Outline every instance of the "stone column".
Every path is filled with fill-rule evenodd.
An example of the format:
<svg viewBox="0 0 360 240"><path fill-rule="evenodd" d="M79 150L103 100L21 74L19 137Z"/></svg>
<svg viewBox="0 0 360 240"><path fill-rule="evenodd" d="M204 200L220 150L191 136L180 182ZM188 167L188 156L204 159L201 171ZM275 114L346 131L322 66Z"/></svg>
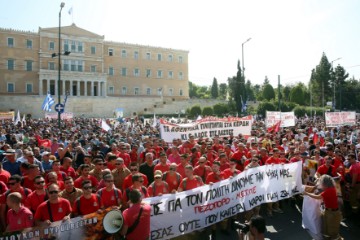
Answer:
<svg viewBox="0 0 360 240"><path fill-rule="evenodd" d="M103 97L105 97L107 96L107 87L106 82L103 82L103 90L104 88L103 94L104 92ZM115 90L114 89L114 91L115 91Z"/></svg>
<svg viewBox="0 0 360 240"><path fill-rule="evenodd" d="M73 80L70 80L70 96L73 96Z"/></svg>
<svg viewBox="0 0 360 240"><path fill-rule="evenodd" d="M58 80L54 80L55 86L55 94L53 95L58 95L58 89L59 91L58 86Z"/></svg>
<svg viewBox="0 0 360 240"><path fill-rule="evenodd" d="M80 82L78 79L77 84L77 96L80 96Z"/></svg>
<svg viewBox="0 0 360 240"><path fill-rule="evenodd" d="M46 95L49 91L50 93L50 81L51 80L47 79L47 88Z"/></svg>
<svg viewBox="0 0 360 240"><path fill-rule="evenodd" d="M63 95L67 94L66 93L66 80L62 80L62 83Z"/></svg>
<svg viewBox="0 0 360 240"><path fill-rule="evenodd" d="M41 78L39 81L39 96L42 96L43 94L43 81Z"/></svg>
<svg viewBox="0 0 360 240"><path fill-rule="evenodd" d="M95 82L91 81L91 96L94 96L94 83Z"/></svg>
<svg viewBox="0 0 360 240"><path fill-rule="evenodd" d="M99 96L100 98L101 94L101 86L100 81L97 81L97 87L98 85L97 90L97 96Z"/></svg>
<svg viewBox="0 0 360 240"><path fill-rule="evenodd" d="M87 83L89 82L85 81L84 82L84 96L87 96Z"/></svg>

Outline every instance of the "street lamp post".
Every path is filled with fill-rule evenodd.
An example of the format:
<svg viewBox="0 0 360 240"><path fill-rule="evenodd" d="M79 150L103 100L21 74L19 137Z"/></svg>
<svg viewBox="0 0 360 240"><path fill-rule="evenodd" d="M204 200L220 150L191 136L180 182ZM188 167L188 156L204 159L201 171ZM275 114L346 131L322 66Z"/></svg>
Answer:
<svg viewBox="0 0 360 240"><path fill-rule="evenodd" d="M60 6L59 17L59 27L58 36L59 40L58 47L58 94L58 103L60 106L61 102L60 88L61 70L61 12L66 3L62 2L61 2ZM59 131L61 128L61 113L62 112L58 111L58 125Z"/></svg>
<svg viewBox="0 0 360 240"><path fill-rule="evenodd" d="M335 79L333 79L333 107L335 111L336 105L336 88ZM333 71L333 62L341 59L341 57L340 57L336 59L331 61L331 68Z"/></svg>
<svg viewBox="0 0 360 240"><path fill-rule="evenodd" d="M248 38L245 42L242 43L242 69L243 73L244 81L246 80L245 78L245 74L244 59L244 44L250 41L251 39L252 38Z"/></svg>

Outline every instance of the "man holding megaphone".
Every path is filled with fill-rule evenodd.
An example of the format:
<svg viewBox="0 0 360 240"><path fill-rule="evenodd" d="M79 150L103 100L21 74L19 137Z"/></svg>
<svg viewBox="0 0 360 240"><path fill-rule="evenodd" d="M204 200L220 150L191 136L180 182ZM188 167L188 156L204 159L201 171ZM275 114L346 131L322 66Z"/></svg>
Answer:
<svg viewBox="0 0 360 240"><path fill-rule="evenodd" d="M124 223L121 230L121 235L126 237L127 240L145 240L150 238L150 219L151 205L147 204L141 202L142 198L142 195L140 191L134 188L129 194L129 198L131 203L129 208L123 212Z"/></svg>

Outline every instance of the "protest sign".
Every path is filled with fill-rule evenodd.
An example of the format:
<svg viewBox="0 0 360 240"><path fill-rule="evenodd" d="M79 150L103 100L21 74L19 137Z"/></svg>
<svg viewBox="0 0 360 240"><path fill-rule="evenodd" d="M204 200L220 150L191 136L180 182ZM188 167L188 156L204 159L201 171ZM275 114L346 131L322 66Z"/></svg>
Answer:
<svg viewBox="0 0 360 240"><path fill-rule="evenodd" d="M273 126L280 121L281 121L281 123L280 127L288 127L295 126L295 117L294 112L285 112L271 111L267 111L266 114L266 118L265 122L267 127L271 127Z"/></svg>
<svg viewBox="0 0 360 240"><path fill-rule="evenodd" d="M302 170L302 161L294 163L281 165L268 165L255 168L244 171L234 178L221 181L212 185L207 185L187 191L174 194L167 194L160 197L156 197L144 199L144 201L150 204L152 208L151 217L151 240L168 239L184 234L199 230L242 212L249 210L261 204L269 202L275 202L292 196L299 193L302 188L301 174Z"/></svg>
<svg viewBox="0 0 360 240"><path fill-rule="evenodd" d="M252 116L248 116L241 118L234 117L224 118L220 118L210 117L201 119L192 123L182 124L176 124L168 122L162 118L160 121L160 127L161 137L167 142L172 142L173 138L178 138L182 140L186 140L189 139L189 135L193 135L196 139L201 137L206 138L212 138L216 136L223 137L231 135L237 136L239 134L246 136L250 136L251 132L252 120Z"/></svg>
<svg viewBox="0 0 360 240"><path fill-rule="evenodd" d="M11 111L12 112L0 112L0 120L5 119L13 119L15 115L15 112Z"/></svg>
<svg viewBox="0 0 360 240"><path fill-rule="evenodd" d="M326 112L325 114L325 118L326 126L329 127L333 127L349 125L355 125L356 123L356 113L354 112Z"/></svg>
<svg viewBox="0 0 360 240"><path fill-rule="evenodd" d="M73 113L69 112L63 112L65 113L61 113L61 119L64 120L68 120L73 118ZM45 113L45 118L52 119L57 119L58 117L58 113Z"/></svg>

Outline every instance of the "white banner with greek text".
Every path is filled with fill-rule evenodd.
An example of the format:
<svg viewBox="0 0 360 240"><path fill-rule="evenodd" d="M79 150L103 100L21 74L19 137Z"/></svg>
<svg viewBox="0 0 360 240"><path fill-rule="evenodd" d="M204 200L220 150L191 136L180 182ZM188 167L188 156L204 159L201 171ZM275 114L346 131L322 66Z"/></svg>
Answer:
<svg viewBox="0 0 360 240"><path fill-rule="evenodd" d="M280 127L288 127L295 126L295 117L294 112L285 112L271 111L267 111L266 114L266 118L265 122L267 127L269 127L273 126L281 120L281 123Z"/></svg>
<svg viewBox="0 0 360 240"><path fill-rule="evenodd" d="M161 137L167 142L172 142L173 138L178 138L182 140L188 140L190 134L197 138L203 137L204 138L212 138L216 136L223 137L231 135L238 136L236 135L241 134L244 136L250 136L251 132L252 120L252 116L247 116L242 118L233 117L225 118L217 118L213 117L205 118L198 120L196 122L184 124L176 124L168 122L164 119L160 119L160 125Z"/></svg>
<svg viewBox="0 0 360 240"><path fill-rule="evenodd" d="M143 200L151 205L152 209L151 216L151 240L167 239L199 230L242 212L249 210L261 204L268 202L274 202L291 197L301 191L302 187L301 175L302 167L302 161L299 162L281 165L268 165L246 170L234 178L221 181L212 185L207 185L187 191L174 194L167 194L160 197L148 198Z"/></svg>
<svg viewBox="0 0 360 240"><path fill-rule="evenodd" d="M326 112L325 115L326 126L329 127L333 127L349 125L355 125L356 123L356 113L354 112Z"/></svg>

